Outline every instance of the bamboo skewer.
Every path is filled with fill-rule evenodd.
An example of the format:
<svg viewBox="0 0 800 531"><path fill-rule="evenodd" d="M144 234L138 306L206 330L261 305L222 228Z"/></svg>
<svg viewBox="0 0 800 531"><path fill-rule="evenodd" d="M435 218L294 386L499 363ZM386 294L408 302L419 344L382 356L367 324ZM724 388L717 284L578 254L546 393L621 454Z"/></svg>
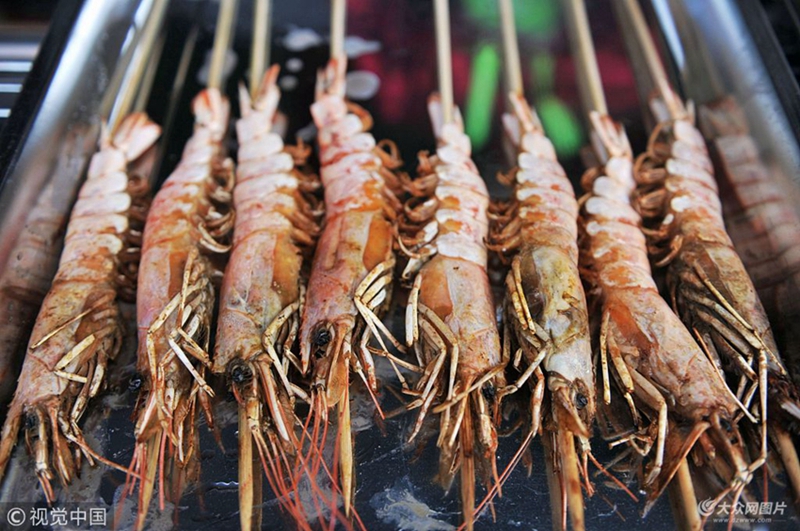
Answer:
<svg viewBox="0 0 800 531"><path fill-rule="evenodd" d="M181 95L187 78L192 57L199 33L199 27L194 24L184 44L181 54L170 95L166 114L163 121L162 132L162 138L166 139L170 139L175 124L175 120L180 103ZM160 175L164 159L161 155L164 152L167 142L161 142L158 149L160 150L159 156L157 156L151 176L151 186L153 183L153 179Z"/></svg>
<svg viewBox="0 0 800 531"><path fill-rule="evenodd" d="M444 124L452 123L454 119L454 100L453 89L450 21L448 0L434 0L434 11L439 90L442 106Z"/></svg>
<svg viewBox="0 0 800 531"><path fill-rule="evenodd" d="M251 98L255 98L267 65L269 64L271 0L254 0L253 38L252 42L249 75L250 73L250 86Z"/></svg>
<svg viewBox="0 0 800 531"><path fill-rule="evenodd" d="M346 0L332 0L331 6L330 55L331 59L345 59L344 41L346 32Z"/></svg>
<svg viewBox="0 0 800 531"><path fill-rule="evenodd" d="M578 76L579 88L583 105L586 112L595 111L604 115L609 114L604 94L598 65L585 6L582 0L565 0L565 12L569 38L578 63L578 70L582 75Z"/></svg>
<svg viewBox="0 0 800 531"><path fill-rule="evenodd" d="M222 90L222 85L224 74L224 66L227 53L230 46L236 16L237 6L237 0L221 0L219 9L208 79L207 87Z"/></svg>
<svg viewBox="0 0 800 531"><path fill-rule="evenodd" d="M513 6L511 0L499 0L499 5L501 24L504 54L504 58L507 88L511 92L522 95L524 91L521 69L521 65L517 34L514 17Z"/></svg>
<svg viewBox="0 0 800 531"><path fill-rule="evenodd" d="M676 473L668 487L668 493L676 523L681 531L700 531L702 528L702 522L697 509L698 505L690 472L688 463L685 459L682 460Z"/></svg>
<svg viewBox="0 0 800 531"><path fill-rule="evenodd" d="M647 72L651 82L664 103L673 119L685 116L685 108L672 89L665 69L658 53L641 9L637 0L624 0L620 2L612 2L615 10L624 32L632 36L634 55L639 55L641 64Z"/></svg>
<svg viewBox="0 0 800 531"><path fill-rule="evenodd" d="M155 77L158 69L159 63L158 58L160 58L164 48L165 40L165 35L161 33L155 43L149 58L148 65L143 75L140 88L133 104L132 112L144 112L151 93Z"/></svg>
<svg viewBox="0 0 800 531"><path fill-rule="evenodd" d="M700 38L682 1L672 0L656 0L652 2L669 10L675 30L682 44L684 63L680 69L681 82L687 84L691 83L694 99L699 103L705 103L722 98L728 95L717 69L712 60L706 43Z"/></svg>
<svg viewBox="0 0 800 531"><path fill-rule="evenodd" d="M121 88L115 99L109 115L107 124L109 133L113 134L120 123L129 113L133 107L140 87L146 85L143 81L147 74L149 65L158 62L153 60L155 46L161 29L168 4L168 0L154 0L152 9L141 31L140 39L133 52L131 62L121 80ZM149 93L149 88L144 90Z"/></svg>

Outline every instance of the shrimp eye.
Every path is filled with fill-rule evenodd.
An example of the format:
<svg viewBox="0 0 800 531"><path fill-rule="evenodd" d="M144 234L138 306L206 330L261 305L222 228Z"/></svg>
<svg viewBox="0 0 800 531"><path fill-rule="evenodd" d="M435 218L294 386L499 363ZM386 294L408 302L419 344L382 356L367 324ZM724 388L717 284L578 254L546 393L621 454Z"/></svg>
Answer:
<svg viewBox="0 0 800 531"><path fill-rule="evenodd" d="M496 390L494 386L490 383L482 388L482 393L484 397L487 401L493 401L496 395Z"/></svg>
<svg viewBox="0 0 800 531"><path fill-rule="evenodd" d="M128 387L131 392L136 392L141 388L142 384L142 380L141 375L135 374L130 378Z"/></svg>
<svg viewBox="0 0 800 531"><path fill-rule="evenodd" d="M578 393L575 398L576 404L577 409L581 410L585 408L588 404L588 398L584 395L580 393Z"/></svg>
<svg viewBox="0 0 800 531"><path fill-rule="evenodd" d="M35 429L37 425L37 419L35 415L27 414L29 415L25 415L25 426L26 430L31 431L35 430Z"/></svg>
<svg viewBox="0 0 800 531"><path fill-rule="evenodd" d="M327 345L331 341L332 337L330 331L325 328L320 328L315 332L312 340L314 344L318 347L323 347Z"/></svg>
<svg viewBox="0 0 800 531"><path fill-rule="evenodd" d="M723 429L727 432L730 433L732 430L732 426L728 419L722 418L720 420L720 424Z"/></svg>
<svg viewBox="0 0 800 531"><path fill-rule="evenodd" d="M232 382L236 384L242 384L247 382L251 380L253 376L252 370L248 366L243 363L235 363L230 370L230 377Z"/></svg>

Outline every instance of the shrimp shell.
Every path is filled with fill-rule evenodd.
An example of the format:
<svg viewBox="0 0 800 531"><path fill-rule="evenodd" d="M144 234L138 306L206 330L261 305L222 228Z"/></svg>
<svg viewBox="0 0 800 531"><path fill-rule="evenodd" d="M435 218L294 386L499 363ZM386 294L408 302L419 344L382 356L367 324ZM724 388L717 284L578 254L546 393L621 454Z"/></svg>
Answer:
<svg viewBox="0 0 800 531"><path fill-rule="evenodd" d="M276 84L279 69L276 64L267 72L253 102L244 88L239 89L242 118L237 121L239 148L236 185L233 192L233 205L237 212L231 255L223 277L213 372L227 374L245 421L240 423L240 506L242 529L250 529L254 526L253 507L260 503L250 485L260 484L260 475L255 479L252 469L254 443L276 496L294 517L299 528L307 528L301 508L290 492L293 488L285 482L292 477L293 470L285 470L284 465L297 451L299 443L295 433L294 392L288 376L290 348L295 341L301 308L304 283L301 273L304 249L312 244L318 228L305 194L320 186L314 176L300 171L308 154L307 150L285 147L281 137L273 131L280 94Z"/></svg>
<svg viewBox="0 0 800 531"><path fill-rule="evenodd" d="M137 314L139 337L138 367L144 379L135 431L136 447L130 468L140 481L137 528L142 529L157 473L160 469L160 504L163 509L165 452L174 457L179 469L171 478L176 489L180 489L182 472L193 473L196 441L195 420L198 405L203 408L213 430L209 400L214 394L204 379L205 370L211 366L208 351L215 292L211 283L212 265L202 251L213 253L227 252L227 247L219 242L232 228L233 216L220 210L230 201L230 192L233 182L233 165L230 159L223 159L223 139L227 128L229 112L228 102L217 89L205 89L194 99L195 131L185 147L181 161L154 198L146 223L138 283ZM127 488L134 489L135 479Z"/></svg>
<svg viewBox="0 0 800 531"><path fill-rule="evenodd" d="M733 489L739 495L763 460L747 462L737 425L740 406L720 374L661 296L651 275L645 237L640 228L641 218L629 203L635 187L631 149L624 131L607 116L591 112L595 151L608 157L603 166L588 170L581 181L587 193L581 200L579 248L591 305L601 308L600 338L601 370L603 377L603 401L606 406L611 402L609 359L620 391L628 404L636 429L633 435L627 438L629 445L644 456L653 453L652 430L644 427L639 409L655 412L655 451L644 485L648 493L647 511L675 473L682 460L701 437L727 456L734 468L734 478L716 501ZM687 434L668 429L669 417L690 428Z"/></svg>
<svg viewBox="0 0 800 531"><path fill-rule="evenodd" d="M117 300L122 263L120 256L126 252L132 205L141 199L130 193L129 167L153 145L160 134L160 128L140 112L127 117L112 137L104 130L99 151L92 157L86 181L80 191L71 215L57 272L36 320L14 398L11 404L0 442L0 478L8 462L23 418L29 419L25 434L33 441L32 450L36 457L36 471L48 501L52 502L55 496L50 482L57 474L63 485L69 484L79 471L81 453L91 464L96 460L111 464L93 451L85 441L79 423L89 402L102 389L108 361L115 358L121 346L122 331Z"/></svg>
<svg viewBox="0 0 800 531"><path fill-rule="evenodd" d="M635 173L639 188L635 202L647 225L648 250L658 266L667 266L667 282L673 306L721 373L725 370L736 383L736 397L744 406L751 419L758 419L760 426L760 460L765 460L768 450L767 422L769 410L786 420L800 420L800 393L791 380L779 356L767 316L751 280L725 229L717 185L713 175L713 167L701 133L695 128L693 108L689 106L676 117L661 121L651 135L647 151L637 161Z"/></svg>
<svg viewBox="0 0 800 531"><path fill-rule="evenodd" d="M471 529L474 521L476 471L488 485L490 479L498 480L496 464L497 433L490 408L494 406L495 391L505 387L504 368L492 294L487 273L488 197L486 186L470 156L471 148L459 115L454 123L443 124L441 101L437 96L431 96L428 106L438 144L436 155L429 158L422 154L418 179L410 185L414 194L427 194L429 198L418 206L414 198L406 205L407 217L402 226L401 245L411 257L403 277L414 277L406 317L406 341L414 350L425 371L416 385L420 397L408 407L420 407L420 412L410 437L414 440L437 397L442 398L432 412L440 414L440 433L437 444L440 450L438 481L447 489L460 470L462 511L467 528ZM430 209L428 201L437 206Z"/></svg>
<svg viewBox="0 0 800 531"><path fill-rule="evenodd" d="M338 428L333 470L339 470L340 477L333 481L335 490L342 495L345 516L353 515L352 501L355 485L349 398L350 370L354 370L373 394L377 391L374 362L368 343L373 336L388 356L383 338L397 343L379 319L390 303L394 264L394 220L400 205L395 195L398 186L397 177L390 171L400 165L395 148L385 151L386 143L377 143L369 130L373 121L367 112L344 100L345 61L332 60L319 76L316 100L310 109L318 130L320 177L324 187L325 217L323 231L319 238L313 262L299 332L301 373L310 374L312 390L309 424L314 434L325 435L329 409L337 408ZM325 441L311 438L311 452L315 452L313 468L319 468Z"/></svg>
<svg viewBox="0 0 800 531"><path fill-rule="evenodd" d="M796 385L800 384L800 356L797 320L800 315L800 220L790 195L781 186L781 177L765 163L753 138L750 134L744 113L732 97L699 107L699 126L711 149L717 177L726 183L722 204L726 227L764 305L785 362Z"/></svg>
<svg viewBox="0 0 800 531"><path fill-rule="evenodd" d="M513 199L501 215L496 215L490 236L491 248L512 261L506 281L505 321L521 351L515 357L515 367L523 371L517 381L499 392L500 397L514 392L528 380L532 387L530 430L534 435L540 431L545 384L550 394L552 424L557 432L564 432L554 439L577 436L584 459L583 476L587 477L585 462L588 458L590 432L596 408L590 331L586 300L578 269L577 226L578 205L570 182L557 160L554 147L544 133L538 117L521 95L512 92L509 96L514 112L503 116L506 134L517 151L517 167L501 179L513 187ZM578 468L574 466L574 444L553 444L558 463L560 488L581 496L581 488ZM583 522L582 499L568 505L574 522ZM526 368L520 368L522 354L525 358ZM504 342L504 348L510 348L510 340Z"/></svg>

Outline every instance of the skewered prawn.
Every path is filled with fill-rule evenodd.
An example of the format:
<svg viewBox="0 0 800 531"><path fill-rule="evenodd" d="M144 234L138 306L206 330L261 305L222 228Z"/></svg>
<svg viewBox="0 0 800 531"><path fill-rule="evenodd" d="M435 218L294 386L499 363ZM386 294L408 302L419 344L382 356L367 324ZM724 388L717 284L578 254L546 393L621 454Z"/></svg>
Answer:
<svg viewBox="0 0 800 531"><path fill-rule="evenodd" d="M301 509L293 505L290 484L295 469L289 464L298 449L294 412L295 389L289 379L290 348L294 343L299 325L304 283L301 276L304 255L313 246L318 230L315 219L318 215L306 194L319 188L318 179L302 170L310 149L286 147L278 134L272 131L280 95L276 82L279 69L274 65L265 75L253 102L245 89L240 90L242 117L237 124L239 147L237 178L233 199L237 214L231 256L223 278L213 372L227 374L240 408L240 441L239 486L242 529L261 528L258 519L253 519L253 508L259 504L260 476L253 476L254 443L273 490L301 527L307 527Z"/></svg>
<svg viewBox="0 0 800 531"><path fill-rule="evenodd" d="M50 204L56 192L52 182L47 185L25 221L25 227L11 254L12 258L6 266L0 279L0 292L2 299L0 310L0 336L2 343L0 361L0 403L4 406L11 400L15 388L17 372L37 313L47 293L58 266L58 251L62 248L64 231L67 221L66 213L59 215Z"/></svg>
<svg viewBox="0 0 800 531"><path fill-rule="evenodd" d="M683 459L699 439L702 443L695 449L710 458L714 451L724 455L730 464L732 475L728 485L716 498L717 502L733 490L737 499L757 468L765 462L764 454L749 463L738 429L741 411L749 413L726 385L723 377L659 294L651 275L644 235L639 227L640 217L630 205L629 198L635 188L631 150L624 131L607 116L594 112L590 114L595 149L605 166L588 170L581 181L587 193L580 201L581 207L579 248L591 305L601 307L600 352L604 404L611 402L610 373L614 377L639 431L624 439L642 455L650 455L655 438L655 451L644 483L648 493L648 509L672 477ZM670 415L681 427L689 426L688 433L668 427ZM655 417L648 428L642 425L642 415ZM609 357L614 371L609 371Z"/></svg>
<svg viewBox="0 0 800 531"><path fill-rule="evenodd" d="M492 477L497 482L496 456L497 434L491 411L497 391L505 387L504 369L492 295L487 273L487 251L484 241L488 233L487 211L489 199L485 184L470 157L471 146L459 117L452 123L444 125L442 105L438 96L429 99L428 107L438 144L435 157L420 156L419 178L409 185L414 197L407 204L399 245L410 258L401 278L406 281L414 278L406 315L406 345L414 347L418 360L426 370L415 386L419 396L409 407L420 407L420 412L411 436L413 441L437 397L443 402L433 408L433 412L440 413L440 434L437 442L440 452L438 480L447 489L460 469L462 511L467 527L471 529L474 517L476 467L487 484Z"/></svg>
<svg viewBox="0 0 800 531"><path fill-rule="evenodd" d="M721 192L728 194L721 197L724 217L729 234L755 286L768 314L779 349L796 385L800 383L800 358L797 320L800 316L800 220L793 204L776 181L777 177L764 162L749 129L743 111L730 96L713 103L699 106L698 124L711 149L717 179L727 184Z"/></svg>
<svg viewBox="0 0 800 531"><path fill-rule="evenodd" d="M202 252L223 253L229 248L220 242L234 225L232 212L223 213L233 184L233 165L230 159L223 159L223 141L228 123L229 107L227 100L216 88L202 90L194 99L195 131L185 147L181 162L156 195L147 219L138 282L137 315L139 335L138 368L144 379L135 431L136 445L130 469L140 482L137 528L142 528L154 487L156 471L160 471L160 502L163 510L166 458L174 457L179 470L170 477L178 489L182 478L181 469L187 471L195 452L195 422L198 405L204 409L209 425L213 428L209 399L214 395L205 380L205 370L211 366L208 351L215 291L211 283L212 264Z"/></svg>
<svg viewBox="0 0 800 531"><path fill-rule="evenodd" d="M79 423L90 401L103 386L108 361L115 358L121 345L122 333L117 300L122 285L133 281L127 274L136 271L125 267L124 255L137 256L132 246L138 215L145 204L146 188L128 173L133 165L154 143L160 134L160 128L139 112L126 118L113 135L104 130L100 150L92 158L87 177L71 215L57 274L40 310L30 341L14 399L10 407L0 443L0 478L5 470L23 420L27 419L25 433L36 459L36 471L48 501L55 499L51 482L57 474L63 484L69 484L79 471L81 454L91 463L96 460L110 464L94 452L84 439Z"/></svg>
<svg viewBox="0 0 800 531"><path fill-rule="evenodd" d="M585 461L589 450L589 439L594 419L595 397L591 344L585 296L578 271L577 222L578 207L570 181L557 161L554 148L545 135L538 118L521 95L511 92L510 97L514 113L503 116L506 133L518 151L517 166L508 176L499 176L506 184L514 186L514 198L492 227L491 248L511 257L511 269L506 279L505 319L519 347L513 364L518 369L524 355L526 366L518 380L498 393L498 399L516 390L527 381L533 382L530 430L535 434L539 431L545 384L549 392L552 418L559 439L576 436ZM560 473L561 491L581 494L580 482L576 482L577 470L572 451L555 445ZM510 348L509 341L504 341L504 348ZM576 520L582 521L581 515L573 515ZM562 495L565 504L567 496Z"/></svg>
<svg viewBox="0 0 800 531"><path fill-rule="evenodd" d="M635 203L647 226L648 250L657 266L667 266L667 281L673 306L684 322L694 333L698 342L720 371L727 370L739 379L735 395L761 425L761 458L766 458L768 400L776 405L775 412L800 420L800 398L779 357L766 314L749 277L725 230L717 187L703 137L695 127L693 109L684 107L675 93L670 90L663 99L674 109L672 118L661 120L650 137L647 152L637 159L635 174L639 187ZM657 114L660 100L654 99L653 108Z"/></svg>
<svg viewBox="0 0 800 531"><path fill-rule="evenodd" d="M362 109L344 100L345 62L341 59L332 59L318 80L316 100L311 109L318 131L320 175L325 192L325 214L324 229L319 239L309 281L300 329L300 369L303 374L311 373L310 418L312 451L316 452L317 470L327 428L320 430L321 423L327 424L328 410L337 407L338 428L332 473L341 484L333 488L341 492L346 516L351 516L354 489L353 466L353 444L350 421L350 370L356 371L373 395L377 390L373 356L367 344L373 336L381 343L384 355L388 355L382 336L394 341L378 317L388 306L394 266L393 240L394 220L400 205L395 195L400 183L391 171L400 165L394 146L385 141L377 144L370 133L371 117Z"/></svg>

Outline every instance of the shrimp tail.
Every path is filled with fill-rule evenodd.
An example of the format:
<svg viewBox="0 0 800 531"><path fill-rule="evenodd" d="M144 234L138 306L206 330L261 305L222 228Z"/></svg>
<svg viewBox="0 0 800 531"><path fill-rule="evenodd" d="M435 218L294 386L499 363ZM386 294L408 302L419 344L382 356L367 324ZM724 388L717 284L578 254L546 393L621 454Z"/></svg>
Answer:
<svg viewBox="0 0 800 531"><path fill-rule="evenodd" d="M332 58L327 64L325 68L320 70L318 74L315 93L317 102L326 94L344 97L345 93L345 78L347 67L347 63L346 58Z"/></svg>

